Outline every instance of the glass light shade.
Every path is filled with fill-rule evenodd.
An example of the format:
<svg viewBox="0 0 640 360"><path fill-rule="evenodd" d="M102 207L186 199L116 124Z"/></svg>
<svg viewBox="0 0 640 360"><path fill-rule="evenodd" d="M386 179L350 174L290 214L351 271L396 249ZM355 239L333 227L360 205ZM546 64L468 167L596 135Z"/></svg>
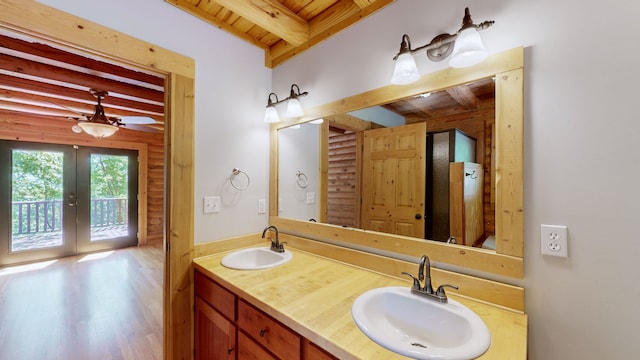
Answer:
<svg viewBox="0 0 640 360"><path fill-rule="evenodd" d="M418 80L420 77L415 61L413 57L410 53L404 53L399 55L395 63L394 71L392 76L391 83L397 85L404 85L412 83Z"/></svg>
<svg viewBox="0 0 640 360"><path fill-rule="evenodd" d="M112 125L92 122L82 122L78 124L82 129L86 133L93 136L98 139L111 136L120 129L117 127Z"/></svg>
<svg viewBox="0 0 640 360"><path fill-rule="evenodd" d="M267 108L266 106L264 121L266 123L276 123L280 121L280 119L276 109L275 106L268 106Z"/></svg>
<svg viewBox="0 0 640 360"><path fill-rule="evenodd" d="M468 67L482 62L488 55L485 49L478 31L474 28L470 27L459 32L455 42L454 49L449 62L449 66L456 68Z"/></svg>
<svg viewBox="0 0 640 360"><path fill-rule="evenodd" d="M295 98L291 98L293 99L288 100L287 107L286 115L289 117L302 117L304 114L301 107L299 100Z"/></svg>

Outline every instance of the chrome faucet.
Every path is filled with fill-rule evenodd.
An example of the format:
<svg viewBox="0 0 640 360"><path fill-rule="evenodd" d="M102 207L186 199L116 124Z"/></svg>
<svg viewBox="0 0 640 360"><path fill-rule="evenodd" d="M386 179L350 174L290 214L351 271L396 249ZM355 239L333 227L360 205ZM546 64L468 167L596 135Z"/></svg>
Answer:
<svg viewBox="0 0 640 360"><path fill-rule="evenodd" d="M430 271L430 259L425 255L423 255L420 261L418 273L418 277L406 272L402 272L402 274L410 276L413 280L413 284L411 288L412 293L443 303L447 303L448 299L445 292L445 288L448 287L458 290L458 287L454 285L446 284L441 285L434 291L431 280ZM424 286L420 284L424 280Z"/></svg>
<svg viewBox="0 0 640 360"><path fill-rule="evenodd" d="M273 225L269 225L271 226L268 226L264 229L262 234L262 238L265 238L266 232L269 230L273 230L275 233L275 239L268 238L271 242L270 250L280 253L282 253L285 251L284 246L285 242L280 243L279 240L279 234L278 229Z"/></svg>

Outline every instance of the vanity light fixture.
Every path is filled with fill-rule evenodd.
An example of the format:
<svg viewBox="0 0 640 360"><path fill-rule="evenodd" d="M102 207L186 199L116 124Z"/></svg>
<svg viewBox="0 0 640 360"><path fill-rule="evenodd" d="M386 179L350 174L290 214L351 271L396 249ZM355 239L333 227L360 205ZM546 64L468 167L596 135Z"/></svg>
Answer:
<svg viewBox="0 0 640 360"><path fill-rule="evenodd" d="M297 84L291 84L290 96L280 101L275 93L269 93L268 102L265 112L264 122L271 123L279 122L280 119L275 106L283 102L287 101L286 117L302 117L304 114L298 98L304 96L308 95L308 92L301 92ZM275 101L272 100L272 96L275 97Z"/></svg>
<svg viewBox="0 0 640 360"><path fill-rule="evenodd" d="M433 38L429 44L412 49L409 36L406 34L403 35L399 52L393 59L395 62L394 72L391 80L392 84L399 85L411 84L421 78L412 54L425 50L428 58L435 62L441 61L450 56L449 65L452 67L466 67L474 65L482 61L488 56L480 37L479 31L487 28L494 24L494 21L485 21L479 24L474 24L470 15L468 6L465 10L465 15L463 19L461 28L453 35L445 33L439 35Z"/></svg>

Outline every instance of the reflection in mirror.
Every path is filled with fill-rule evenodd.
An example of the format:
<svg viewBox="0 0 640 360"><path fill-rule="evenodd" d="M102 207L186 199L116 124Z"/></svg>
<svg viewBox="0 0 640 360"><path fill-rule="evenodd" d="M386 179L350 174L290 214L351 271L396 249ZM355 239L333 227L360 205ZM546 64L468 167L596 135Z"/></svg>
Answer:
<svg viewBox="0 0 640 360"><path fill-rule="evenodd" d="M279 154L278 177L279 189L278 194L278 212L281 217L298 219L303 220L318 219L319 173L319 154L320 124L305 123L292 126L279 130L278 137Z"/></svg>
<svg viewBox="0 0 640 360"><path fill-rule="evenodd" d="M494 233L495 205L495 166L493 160L495 113L495 88L493 78L489 77L459 86L410 97L385 104L334 116L325 117L328 134L327 144L326 169L327 176L325 188L301 189L295 186L295 172L303 168L310 175L310 185L324 184L318 181L320 164L317 144L320 133L317 125L305 124L299 129L286 128L279 130L279 216L301 220L318 219L325 223L471 246L495 249ZM310 204L310 200L326 199L326 204ZM321 190L325 197L317 196Z"/></svg>
<svg viewBox="0 0 640 360"><path fill-rule="evenodd" d="M483 201L488 198L495 210L482 213L487 215L483 221L483 232L490 226L494 228L495 250L436 241L425 241L423 237L395 235L406 232L409 226L375 224L381 229L383 225L393 229L393 233L388 233L334 225L282 217L277 213L278 193L278 164L280 160L277 145L271 148L270 195L270 222L278 226L282 232L318 241L333 243L346 247L397 258L414 257L418 254L428 254L433 261L470 270L490 273L521 279L523 275L524 215L523 202L524 48L519 47L489 56L484 62L470 68L458 69L449 68L423 75L418 82L405 86L388 85L306 110L305 115L299 122L322 118L326 120L321 129L320 173L319 212L319 220L327 221L326 193L330 186L327 182L328 152L329 123L336 128L344 125L356 128L363 122L348 114L378 104L399 104L398 100L410 98L418 94L434 91L434 98L442 88L453 99L461 99L449 110L442 109L444 117L448 111L471 106L494 114L493 124L481 135L473 135L473 130L461 129L482 144L476 146L476 163L481 164L483 169L452 169L480 182L479 176L483 176L482 183L492 184L483 188ZM470 96L470 92L460 85L471 84L483 79L494 84L494 105L484 108L480 95ZM420 108L413 117L425 118L427 122L418 122L404 126L425 126L424 133L442 130L430 125L430 120L438 116L438 108ZM288 124L272 125L271 139L273 144L278 144L278 129ZM393 144L411 145L406 139L397 139ZM358 148L364 144L365 140L363 135L356 138ZM363 187L368 183L359 179L354 183ZM489 121L476 122L475 126L482 127ZM381 130L394 131L400 127L388 127ZM363 134L365 129L351 129L356 133ZM357 216L359 226L363 225L362 216ZM476 119L476 115L467 114L466 119ZM458 128L448 123L445 129ZM369 180L380 181L371 175ZM388 172L379 171L380 176ZM460 216L467 217L466 212ZM479 155L483 150L485 155Z"/></svg>

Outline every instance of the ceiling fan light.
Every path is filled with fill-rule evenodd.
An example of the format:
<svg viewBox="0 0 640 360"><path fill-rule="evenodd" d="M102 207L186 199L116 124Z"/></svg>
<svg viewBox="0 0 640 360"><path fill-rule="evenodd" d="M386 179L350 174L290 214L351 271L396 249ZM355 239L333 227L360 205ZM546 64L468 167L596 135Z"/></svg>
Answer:
<svg viewBox="0 0 640 360"><path fill-rule="evenodd" d="M391 81L392 84L399 85L404 85L412 83L418 80L420 77L415 61L412 55L408 52L400 54L396 60L393 75Z"/></svg>
<svg viewBox="0 0 640 360"><path fill-rule="evenodd" d="M78 124L82 130L88 134L93 136L98 139L102 139L102 138L111 136L117 132L119 128L115 126L106 124L91 122L83 122Z"/></svg>
<svg viewBox="0 0 640 360"><path fill-rule="evenodd" d="M292 98L288 100L287 105L286 115L289 117L302 117L304 114L300 103L298 99L296 98Z"/></svg>
<svg viewBox="0 0 640 360"><path fill-rule="evenodd" d="M266 123L275 123L280 122L280 119L276 109L275 106L268 106L267 108L266 106L264 121Z"/></svg>
<svg viewBox="0 0 640 360"><path fill-rule="evenodd" d="M472 66L481 62L487 57L487 53L482 42L480 35L476 28L472 27L464 29L459 32L455 41L454 49L449 62L450 67L459 68Z"/></svg>

